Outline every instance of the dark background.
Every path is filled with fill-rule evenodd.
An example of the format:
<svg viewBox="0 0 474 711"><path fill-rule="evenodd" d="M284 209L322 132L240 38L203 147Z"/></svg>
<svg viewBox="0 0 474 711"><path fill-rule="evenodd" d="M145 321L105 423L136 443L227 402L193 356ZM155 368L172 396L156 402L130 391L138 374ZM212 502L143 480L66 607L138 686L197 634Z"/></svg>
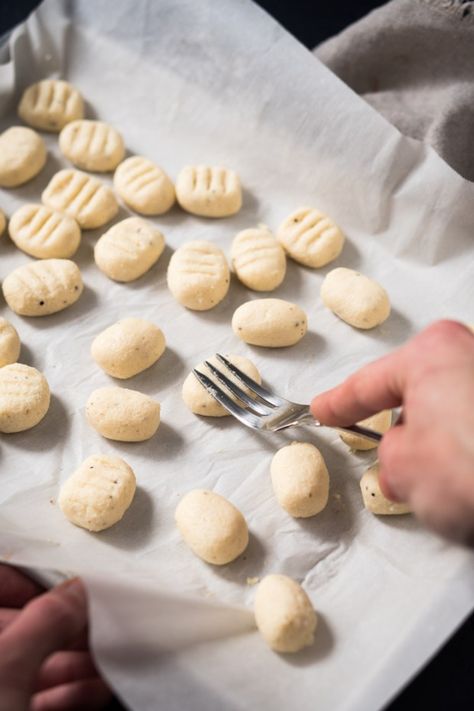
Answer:
<svg viewBox="0 0 474 711"><path fill-rule="evenodd" d="M415 708L424 711L461 711L474 708L474 613L427 666L391 704L386 711L410 711ZM327 38L338 33L350 24L384 3L373 0L304 0L257 0L259 4L272 15L307 47L312 48ZM24 19L34 7L39 4L38 0L0 0L0 36L10 28ZM315 710L318 703L315 699Z"/></svg>

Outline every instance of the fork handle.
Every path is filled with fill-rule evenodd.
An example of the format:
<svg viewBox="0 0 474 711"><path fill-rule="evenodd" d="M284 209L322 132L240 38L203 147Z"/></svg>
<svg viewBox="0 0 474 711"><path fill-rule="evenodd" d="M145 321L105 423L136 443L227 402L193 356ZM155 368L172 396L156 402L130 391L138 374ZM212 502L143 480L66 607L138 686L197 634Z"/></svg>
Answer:
<svg viewBox="0 0 474 711"><path fill-rule="evenodd" d="M344 427L339 427L333 428L350 434L354 434L378 443L381 441L383 435L368 428L363 427L355 424L355 425Z"/></svg>

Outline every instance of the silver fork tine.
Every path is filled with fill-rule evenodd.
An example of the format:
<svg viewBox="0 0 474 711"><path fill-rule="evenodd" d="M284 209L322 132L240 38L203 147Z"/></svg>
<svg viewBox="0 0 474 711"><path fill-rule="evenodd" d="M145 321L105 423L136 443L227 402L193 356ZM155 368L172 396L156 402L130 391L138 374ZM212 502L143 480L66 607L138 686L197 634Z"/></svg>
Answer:
<svg viewBox="0 0 474 711"><path fill-rule="evenodd" d="M250 391L257 395L267 404L277 407L288 404L288 400L278 396L260 385L254 380L244 373L226 358L220 354L216 354L216 358L224 365L228 368L231 373L245 385L249 388Z"/></svg>
<svg viewBox="0 0 474 711"><path fill-rule="evenodd" d="M208 361L205 361L205 364L214 375L219 382L221 383L244 403L254 410L257 414L266 415L272 412L273 408L272 406L266 406L262 404L255 399L251 397L219 370Z"/></svg>
<svg viewBox="0 0 474 711"><path fill-rule="evenodd" d="M248 411L236 403L227 395L207 376L196 369L192 371L199 381L214 398L229 412L240 421L244 424L254 429L263 429L263 423L262 418Z"/></svg>

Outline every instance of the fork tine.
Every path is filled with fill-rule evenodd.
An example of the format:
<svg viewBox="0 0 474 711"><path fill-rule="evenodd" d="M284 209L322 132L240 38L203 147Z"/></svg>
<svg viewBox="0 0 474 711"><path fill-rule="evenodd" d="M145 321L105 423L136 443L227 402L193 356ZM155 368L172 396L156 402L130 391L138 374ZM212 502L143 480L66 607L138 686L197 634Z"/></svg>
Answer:
<svg viewBox="0 0 474 711"><path fill-rule="evenodd" d="M252 392L258 396L267 404L277 407L288 404L287 400L276 395L267 389L263 387L254 380L244 373L226 358L220 354L216 354L216 358L224 365L227 367L230 372Z"/></svg>
<svg viewBox="0 0 474 711"><path fill-rule="evenodd" d="M205 361L205 364L214 375L218 381L222 384L243 402L247 405L259 415L266 415L271 413L273 409L273 406L263 405L257 400L251 397L243 390L219 370L214 365L208 361Z"/></svg>
<svg viewBox="0 0 474 711"><path fill-rule="evenodd" d="M236 403L218 386L207 376L196 369L193 369L193 373L205 388L224 408L245 425L253 429L263 429L263 423L262 418L248 411Z"/></svg>

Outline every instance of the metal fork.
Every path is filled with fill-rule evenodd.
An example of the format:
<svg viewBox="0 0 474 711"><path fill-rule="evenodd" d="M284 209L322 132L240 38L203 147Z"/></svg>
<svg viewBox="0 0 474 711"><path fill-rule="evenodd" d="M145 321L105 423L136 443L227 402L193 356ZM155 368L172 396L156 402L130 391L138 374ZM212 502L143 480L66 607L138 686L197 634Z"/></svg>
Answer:
<svg viewBox="0 0 474 711"><path fill-rule="evenodd" d="M227 411L245 425L253 429L276 432L295 426L308 424L318 427L325 426L313 418L308 405L294 403L277 395L271 391L263 387L243 372L222 355L216 354L217 361L225 368L221 371L208 361L204 363L217 380L229 391L238 398L242 405L236 402L220 387L204 373L194 368L193 373L204 387ZM357 435L379 443L383 435L370 429L355 424L350 426L334 428L345 432ZM227 370L241 383L249 390L250 394L242 389L225 374Z"/></svg>

